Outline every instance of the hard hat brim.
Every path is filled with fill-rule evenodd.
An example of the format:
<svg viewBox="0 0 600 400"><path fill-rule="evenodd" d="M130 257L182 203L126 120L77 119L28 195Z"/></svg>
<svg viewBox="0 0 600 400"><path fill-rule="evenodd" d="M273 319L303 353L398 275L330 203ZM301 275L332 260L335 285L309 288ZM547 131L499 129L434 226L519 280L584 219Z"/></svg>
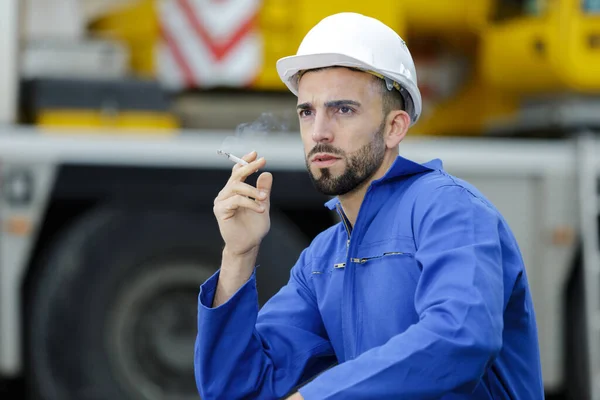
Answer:
<svg viewBox="0 0 600 400"><path fill-rule="evenodd" d="M345 55L333 53L324 53L322 54L298 55L281 58L277 63L277 70L279 75L282 80L296 96L298 93L298 81L294 78L298 72L308 70L335 66L356 68L361 69L370 69L374 67L354 58Z"/></svg>
<svg viewBox="0 0 600 400"><path fill-rule="evenodd" d="M411 80L402 76L398 76L387 71L382 71L375 67L363 61L344 54L334 53L322 53L318 54L296 55L282 58L277 61L276 68L280 78L282 81L294 95L298 96L298 82L297 75L299 72L313 69L338 66L343 67L355 68L367 71L372 71L377 72L384 76L397 82L407 91L411 98L412 108L409 113L411 117L412 125L417 121L420 114L421 95L418 89Z"/></svg>

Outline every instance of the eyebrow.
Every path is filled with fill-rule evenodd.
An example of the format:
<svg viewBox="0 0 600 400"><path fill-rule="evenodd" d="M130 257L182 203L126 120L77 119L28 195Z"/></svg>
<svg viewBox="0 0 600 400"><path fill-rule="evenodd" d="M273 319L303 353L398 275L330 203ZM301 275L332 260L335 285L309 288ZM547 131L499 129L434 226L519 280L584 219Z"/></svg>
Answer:
<svg viewBox="0 0 600 400"><path fill-rule="evenodd" d="M335 100L329 101L325 103L325 107L329 108L333 108L342 106L347 105L353 105L359 108L362 104L354 100L344 99L340 99L342 100ZM312 106L310 102L306 102L298 105L297 104L297 109L300 110L310 109Z"/></svg>

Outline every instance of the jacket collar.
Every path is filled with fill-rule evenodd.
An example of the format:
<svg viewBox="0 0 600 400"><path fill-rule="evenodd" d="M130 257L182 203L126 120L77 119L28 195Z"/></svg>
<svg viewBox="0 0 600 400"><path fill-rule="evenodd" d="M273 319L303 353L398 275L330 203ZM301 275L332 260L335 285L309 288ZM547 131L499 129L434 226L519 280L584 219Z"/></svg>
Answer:
<svg viewBox="0 0 600 400"><path fill-rule="evenodd" d="M417 163L398 155L395 161L382 178L379 179L372 182L371 185L391 180L395 178L403 177L415 174L437 170L441 170L443 166L441 159L434 159L422 164ZM335 197L325 203L325 206L331 210L333 210L339 202L338 197Z"/></svg>

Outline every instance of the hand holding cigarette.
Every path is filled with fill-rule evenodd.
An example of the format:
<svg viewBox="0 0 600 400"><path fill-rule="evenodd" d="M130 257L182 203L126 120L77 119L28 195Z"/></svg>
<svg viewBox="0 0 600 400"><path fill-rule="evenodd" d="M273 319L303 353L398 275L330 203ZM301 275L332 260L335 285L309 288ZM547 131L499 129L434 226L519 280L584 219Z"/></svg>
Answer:
<svg viewBox="0 0 600 400"><path fill-rule="evenodd" d="M237 163L232 169L232 173L227 183L215 199L214 204L214 213L218 221L220 232L225 243L225 248L230 256L243 255L258 249L261 242L270 229L269 207L271 203L269 199L273 180L272 174L265 172L258 177L256 188L244 182L248 176L264 167L267 163L263 157L257 159L257 153L253 152L246 155L237 161L230 154L226 153L228 157Z"/></svg>
<svg viewBox="0 0 600 400"><path fill-rule="evenodd" d="M217 154L221 155L237 163L244 165L248 165L248 162L235 156L230 153L225 152L221 150L217 150Z"/></svg>

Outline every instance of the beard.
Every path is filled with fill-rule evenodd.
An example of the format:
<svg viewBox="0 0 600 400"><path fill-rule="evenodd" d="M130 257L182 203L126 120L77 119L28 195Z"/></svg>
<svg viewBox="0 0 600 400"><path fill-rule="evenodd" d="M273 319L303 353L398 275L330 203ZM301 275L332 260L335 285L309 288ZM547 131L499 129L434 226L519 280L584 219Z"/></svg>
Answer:
<svg viewBox="0 0 600 400"><path fill-rule="evenodd" d="M344 195L356 190L366 183L375 173L383 163L386 148L383 136L385 125L383 120L376 132L373 132L371 141L356 151L349 155L329 144L323 143L317 144L309 153L306 157L306 164L310 178L315 188L320 192L326 195L337 196ZM310 158L315 154L320 152L329 153L346 159L346 167L343 173L338 176L333 176L329 168L319 168L320 176L316 177L311 170L309 162Z"/></svg>

